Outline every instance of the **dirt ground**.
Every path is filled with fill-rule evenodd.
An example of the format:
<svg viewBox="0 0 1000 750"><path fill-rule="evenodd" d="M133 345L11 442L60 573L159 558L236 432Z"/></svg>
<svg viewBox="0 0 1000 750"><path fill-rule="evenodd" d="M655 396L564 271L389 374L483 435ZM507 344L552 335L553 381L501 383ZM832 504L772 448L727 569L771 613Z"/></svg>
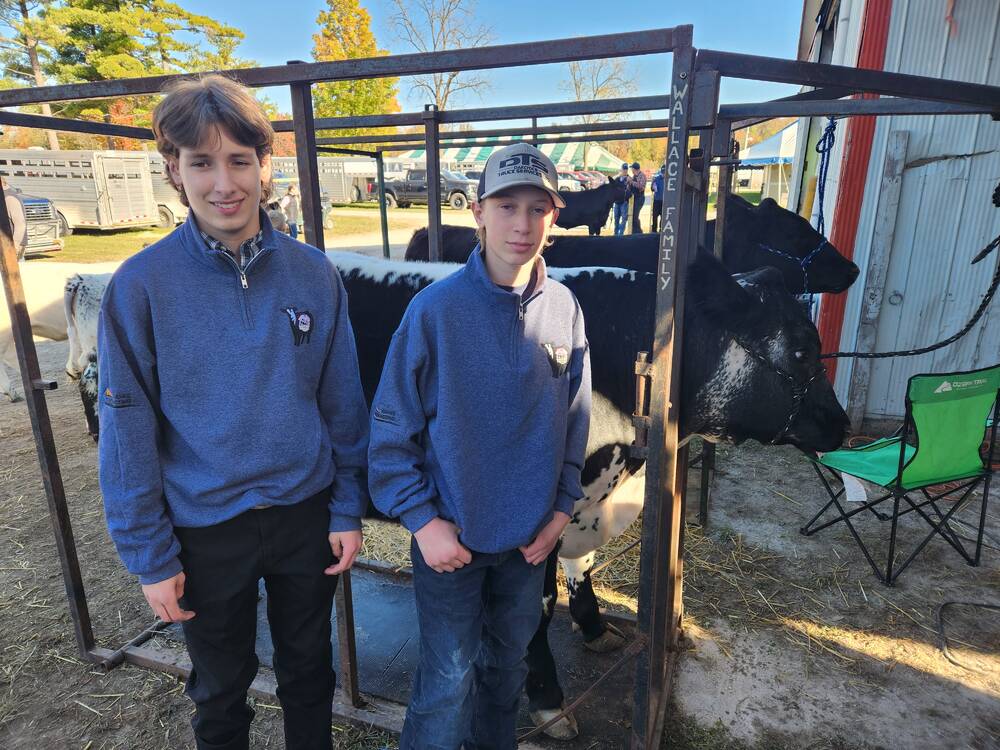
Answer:
<svg viewBox="0 0 1000 750"><path fill-rule="evenodd" d="M948 615L947 630L958 667L943 657L936 630L936 610L945 601L1000 603L1000 519L993 503L982 567L970 568L942 541L934 540L892 589L879 584L845 529L833 528L806 539L797 530L819 507L821 492L807 462L793 450L752 445L720 448L710 528L687 527L685 572L686 644L674 685L675 704L668 725L671 748L743 750L846 749L1000 748L1000 613L958 606ZM0 400L0 693L0 748L190 748L190 705L175 678L126 665L106 675L79 660L25 405ZM62 381L66 343L38 342L44 376L60 379L60 388L47 397L90 607L99 644L115 648L151 623L137 584L123 570L106 533L95 469L95 447L87 436L75 387ZM606 608L635 612L638 550L610 563L598 576L597 590ZM406 563L405 535L380 526L369 538L366 555L391 562ZM279 707L258 703L252 747L282 748ZM340 725L334 734L338 749L395 747L395 742L381 733ZM606 556L638 536L637 525L602 552ZM919 537L915 523L900 528L903 548ZM870 537L878 530L873 518L858 525Z"/></svg>

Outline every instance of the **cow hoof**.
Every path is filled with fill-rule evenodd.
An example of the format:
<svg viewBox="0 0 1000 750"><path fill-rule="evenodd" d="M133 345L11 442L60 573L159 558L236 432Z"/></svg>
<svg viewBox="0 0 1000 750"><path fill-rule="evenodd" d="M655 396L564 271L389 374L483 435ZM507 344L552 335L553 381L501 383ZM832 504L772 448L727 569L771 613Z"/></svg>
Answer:
<svg viewBox="0 0 1000 750"><path fill-rule="evenodd" d="M7 394L9 399L11 403L17 403L24 400L22 394L16 391L14 391L8 394Z"/></svg>
<svg viewBox="0 0 1000 750"><path fill-rule="evenodd" d="M621 630L609 623L604 623L605 631L598 637L584 643L585 648L593 652L600 653L607 653L620 649L625 645L627 638Z"/></svg>
<svg viewBox="0 0 1000 750"><path fill-rule="evenodd" d="M553 739L567 741L575 739L579 733L578 723L571 712L544 730L543 734ZM536 726L541 726L560 713L563 709L543 709L536 711L530 711L530 717Z"/></svg>

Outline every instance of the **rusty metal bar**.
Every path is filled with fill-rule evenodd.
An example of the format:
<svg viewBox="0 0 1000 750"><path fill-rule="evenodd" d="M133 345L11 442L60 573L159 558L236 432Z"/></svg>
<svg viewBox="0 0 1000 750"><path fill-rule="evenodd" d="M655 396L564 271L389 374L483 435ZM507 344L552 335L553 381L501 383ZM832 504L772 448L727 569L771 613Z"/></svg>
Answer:
<svg viewBox="0 0 1000 750"><path fill-rule="evenodd" d="M578 123L537 127L537 118L532 118L534 124L529 128L509 128L474 130L442 134L442 141L451 138L471 139L476 138L493 138L505 136L518 136L560 134L588 134L609 131L621 131L669 127L669 119L650 119L638 121L625 121L585 124ZM380 143L388 140L397 143L423 141L423 136L417 132L410 134L387 134L367 136L347 136L316 139L317 145Z"/></svg>
<svg viewBox="0 0 1000 750"><path fill-rule="evenodd" d="M633 132L617 134L598 134L591 137L569 136L539 139L538 145L564 143L597 142L619 140L643 140L651 138L667 138L670 132L666 130L637 133ZM439 142L440 148L446 148L466 146L484 146L488 145L499 146L522 142L516 139L465 140L444 136ZM417 143L407 143L397 144L388 140L378 147L383 151L403 151L410 150L416 147Z"/></svg>
<svg viewBox="0 0 1000 750"><path fill-rule="evenodd" d="M15 126L92 134L134 138L142 140L152 140L154 136L151 129L89 121L4 111L0 111L0 124Z"/></svg>
<svg viewBox="0 0 1000 750"><path fill-rule="evenodd" d="M341 574L335 598L341 679L339 681L342 689L350 704L358 709L366 703L361 696L358 679L358 669L356 647L356 637L351 576L349 570Z"/></svg>
<svg viewBox="0 0 1000 750"><path fill-rule="evenodd" d="M783 100L723 105L719 108L719 117L735 120L755 118L834 116L877 115L961 115L992 114L1000 111L1000 101L986 102L975 104L921 100L909 98L889 97L876 99L799 100L795 101Z"/></svg>
<svg viewBox="0 0 1000 750"><path fill-rule="evenodd" d="M633 425L635 432L633 444L630 448L630 454L632 458L644 460L648 457L648 431L651 423L648 407L648 395L650 375L652 368L649 362L649 353L645 351L637 352L634 368L635 376L635 406L632 418Z"/></svg>
<svg viewBox="0 0 1000 750"><path fill-rule="evenodd" d="M626 112L666 110L669 105L669 96L655 96L602 99L579 102L558 102L554 103L440 111L439 116L441 123L451 124L500 120L561 117ZM331 118L319 118L315 120L316 128L321 130L351 129L400 126L418 126L423 124L423 114L419 112L379 115L365 115ZM292 121L276 121L271 124L276 132L293 132Z"/></svg>
<svg viewBox="0 0 1000 750"><path fill-rule="evenodd" d="M401 730L406 707L387 701L371 702L367 704L368 708L358 708L343 702L335 697L333 705L333 716L365 725L371 725L387 731L397 733ZM125 661L134 665L173 675L186 680L190 675L192 666L186 651L166 650L154 647L130 646L125 649ZM273 704L277 699L275 678L270 675L258 674L247 691L251 696ZM106 650L98 649L97 657Z"/></svg>
<svg viewBox="0 0 1000 750"><path fill-rule="evenodd" d="M305 242L321 250L325 250L321 196L319 185L311 88L310 83L297 83L290 86L291 99L295 129L296 156L302 208L302 214ZM289 61L289 66L295 68L306 64L296 61Z"/></svg>
<svg viewBox="0 0 1000 750"><path fill-rule="evenodd" d="M698 54L698 70L717 70L721 75L735 78L823 87L847 88L855 91L948 102L995 104L1000 101L1000 87L906 74L828 64L741 54L702 49Z"/></svg>
<svg viewBox="0 0 1000 750"><path fill-rule="evenodd" d="M345 154L359 156L365 156L371 158L375 158L377 152L357 149L345 148L339 148L323 146L317 146L314 150L318 153L332 153Z"/></svg>
<svg viewBox="0 0 1000 750"><path fill-rule="evenodd" d="M676 647L679 629L679 605L681 597L680 554L683 497L687 478L681 473L683 458L678 448L680 437L680 398L683 333L684 274L695 238L689 220L691 195L687 185L687 147L694 67L694 50L689 40L674 51L670 82L672 97L670 112L672 123L665 164L663 217L658 268L652 382L650 401L651 426L649 434L650 457L647 463L643 519L638 618L639 630L649 641L645 657L637 662L630 747L634 750L652 750L659 747L663 718L669 696L668 657Z"/></svg>
<svg viewBox="0 0 1000 750"><path fill-rule="evenodd" d="M699 522L703 529L709 526L712 483L715 471L716 459L716 445L703 439L701 456L699 498ZM713 240L714 254L724 262L723 250L726 204L730 193L733 170L730 164L720 164L718 168L718 181L716 207L715 232ZM719 117L712 135L713 139L706 152L715 155L729 156L733 149L731 121Z"/></svg>
<svg viewBox="0 0 1000 750"><path fill-rule="evenodd" d="M441 229L441 193L439 121L439 112L436 105L430 104L425 106L424 114L426 174L428 196L428 259L432 262L441 261L442 234Z"/></svg>
<svg viewBox="0 0 1000 750"><path fill-rule="evenodd" d="M384 258L389 259L390 255L389 234L387 212L385 200L385 183L384 160L383 153L380 151L376 153L376 161L377 183L381 233Z"/></svg>
<svg viewBox="0 0 1000 750"><path fill-rule="evenodd" d="M262 87L362 79L409 76L469 70L479 70L662 53L672 51L678 30L691 27L678 27L634 32L540 41L421 53L309 63L294 67L276 66L222 71L224 75L251 87ZM159 93L168 82L197 75L166 75L0 91L0 108L34 103L105 98Z"/></svg>
<svg viewBox="0 0 1000 750"><path fill-rule="evenodd" d="M0 271L9 312L13 337L26 401L46 495L78 650L82 657L90 660L95 640L64 489L58 457L44 391L50 389L49 384L42 379L12 234L12 224L4 201L0 201Z"/></svg>

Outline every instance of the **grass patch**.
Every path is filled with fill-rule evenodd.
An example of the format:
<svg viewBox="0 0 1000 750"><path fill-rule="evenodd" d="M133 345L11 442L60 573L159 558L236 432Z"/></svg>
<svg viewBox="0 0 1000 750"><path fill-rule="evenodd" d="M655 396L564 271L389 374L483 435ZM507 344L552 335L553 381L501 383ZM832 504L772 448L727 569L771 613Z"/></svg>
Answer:
<svg viewBox="0 0 1000 750"><path fill-rule="evenodd" d="M64 239L64 249L59 252L35 256L34 259L45 261L87 263L124 260L142 249L145 245L156 241L165 235L168 230L157 228L142 228L102 232L98 231L78 230Z"/></svg>
<svg viewBox="0 0 1000 750"><path fill-rule="evenodd" d="M370 234L379 234L381 230L380 216L377 211L369 215L349 214L333 214L331 228L331 217L327 217L325 231L326 236L337 237ZM404 215L397 215L395 208L388 216L388 223L390 231L394 229L413 229L427 225L426 210L415 212L407 209Z"/></svg>

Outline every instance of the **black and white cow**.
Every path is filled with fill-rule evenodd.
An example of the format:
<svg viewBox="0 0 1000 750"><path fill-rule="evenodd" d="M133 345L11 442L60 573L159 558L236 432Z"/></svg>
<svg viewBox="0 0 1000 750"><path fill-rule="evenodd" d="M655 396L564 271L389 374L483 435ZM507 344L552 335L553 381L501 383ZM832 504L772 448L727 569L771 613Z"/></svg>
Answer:
<svg viewBox="0 0 1000 750"><path fill-rule="evenodd" d="M597 236L606 224L613 204L625 200L625 184L617 180L613 180L598 187L581 191L558 191L566 205L560 212L556 223L559 227L568 229L583 225L588 227L589 234Z"/></svg>
<svg viewBox="0 0 1000 750"><path fill-rule="evenodd" d="M765 269L733 277L711 256L701 253L688 275L681 418L684 434L737 442L749 439L795 445L806 450L828 451L840 446L848 421L818 363L819 339L815 328L785 288L777 270ZM579 625L589 649L601 651L621 646L623 638L602 621L590 580L595 551L637 519L642 507L644 464L628 455L634 435L631 416L634 405L633 365L637 351L650 351L653 328L656 278L651 274L610 268L552 269L549 274L572 289L584 312L591 353L593 392L591 427L582 479L586 495L577 504L558 551L548 561L543 621L529 649L528 697L533 719L540 724L559 712L564 700L546 635L554 604L557 559L563 566L569 586L571 615ZM412 297L423 287L457 270L457 265L387 261L341 252L327 253L341 272L348 294L363 386L370 404L378 385L389 343ZM554 725L547 733L565 739L576 735L575 721L570 717ZM788 378L805 388L804 395L797 395Z"/></svg>
<svg viewBox="0 0 1000 750"><path fill-rule="evenodd" d="M827 451L840 446L848 421L819 365L819 334L792 296L784 289L780 273L768 268L734 278L712 257L702 252L688 275L681 418L684 434L737 442L749 439L795 445L806 450ZM586 496L578 502L558 554L569 584L570 610L590 648L601 651L621 646L623 638L603 623L589 579L596 549L625 530L639 515L643 497L644 463L630 458L628 449L633 440L634 362L637 351L650 351L654 316L655 278L652 274L606 268L552 269L549 274L572 289L584 312L592 362L593 400L591 427L583 478ZM350 316L354 326L363 385L370 404L378 384L389 343L411 298L419 289L456 270L456 265L387 261L332 251L328 255L340 270L349 296ZM532 718L539 724L558 713L563 700L546 634L556 596L556 554L548 562L545 617L530 649L527 690ZM577 734L574 720L558 722L548 733L566 739ZM802 385L811 383L800 403L785 375Z"/></svg>
<svg viewBox="0 0 1000 750"><path fill-rule="evenodd" d="M70 347L66 370L71 379L77 379L90 363L92 354L97 351L97 330L101 301L112 274L77 273L70 277L65 284L63 300L67 329L67 336Z"/></svg>
<svg viewBox="0 0 1000 750"><path fill-rule="evenodd" d="M845 258L803 218L768 199L755 206L736 195L727 204L724 254L727 267L734 273L745 272L764 266L774 267L781 272L787 290L793 294L829 292L838 293L847 289L859 275L858 266ZM657 265L659 234L639 234L607 237L588 237L576 235L556 235L544 254L549 267L576 267L601 266L655 272ZM477 242L474 228L445 225L442 229L442 260L463 263ZM427 229L415 230L405 252L405 259L426 261L428 257ZM706 246L713 245L715 222L709 221L706 231Z"/></svg>
<svg viewBox="0 0 1000 750"><path fill-rule="evenodd" d="M63 298L63 307L70 350L65 370L71 379L79 379L78 386L90 436L97 442L99 434L99 424L97 412L98 379L97 374L97 332L101 300L111 278L111 273L96 274L76 273L66 281Z"/></svg>

